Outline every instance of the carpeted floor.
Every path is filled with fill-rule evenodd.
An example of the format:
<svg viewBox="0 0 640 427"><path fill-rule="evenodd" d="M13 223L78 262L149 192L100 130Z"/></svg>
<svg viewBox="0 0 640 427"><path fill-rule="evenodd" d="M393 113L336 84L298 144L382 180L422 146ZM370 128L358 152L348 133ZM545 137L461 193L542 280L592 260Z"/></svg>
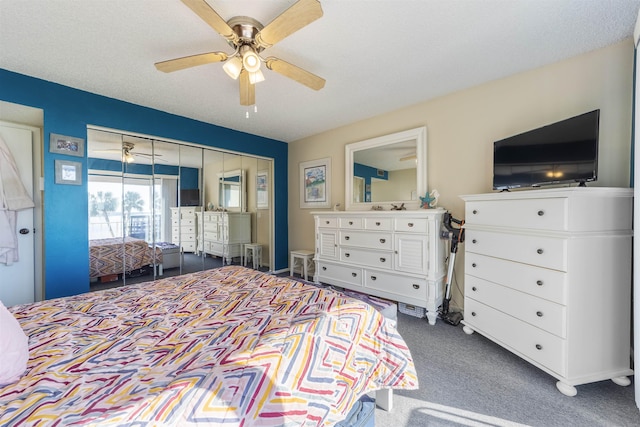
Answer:
<svg viewBox="0 0 640 427"><path fill-rule="evenodd" d="M419 374L420 389L413 391L394 391L394 409L390 413L376 408L376 427L491 426L516 426L521 425L550 427L557 426L640 426L640 411L634 402L634 386L622 387L608 381L578 386L578 396L568 398L556 389L554 378L477 333L470 335L464 333L461 325L455 327L438 320L435 326L430 326L426 320L398 313L398 329L410 348Z"/></svg>

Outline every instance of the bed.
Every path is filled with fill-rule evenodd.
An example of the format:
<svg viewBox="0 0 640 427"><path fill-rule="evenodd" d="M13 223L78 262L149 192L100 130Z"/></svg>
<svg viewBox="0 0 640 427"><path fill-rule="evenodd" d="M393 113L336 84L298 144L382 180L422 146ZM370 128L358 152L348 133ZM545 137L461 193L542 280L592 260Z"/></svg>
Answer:
<svg viewBox="0 0 640 427"><path fill-rule="evenodd" d="M145 240L128 236L124 238L93 239L89 241L90 253L90 278L94 278L120 274L124 272L131 272L150 265L154 263L153 252L149 245ZM161 264L162 251L156 247L156 263Z"/></svg>
<svg viewBox="0 0 640 427"><path fill-rule="evenodd" d="M410 351L392 323L368 304L335 291L237 266L220 268L123 287L9 308L29 338L29 361L24 375L16 382L0 388L0 426L30 425L165 426L328 426L344 419L352 405L364 394L379 389L414 389L419 387Z"/></svg>

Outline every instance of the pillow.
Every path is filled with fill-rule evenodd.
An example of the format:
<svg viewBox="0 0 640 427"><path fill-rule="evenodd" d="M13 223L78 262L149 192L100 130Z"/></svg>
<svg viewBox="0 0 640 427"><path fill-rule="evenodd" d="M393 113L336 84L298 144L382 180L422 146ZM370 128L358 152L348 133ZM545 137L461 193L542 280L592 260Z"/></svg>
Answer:
<svg viewBox="0 0 640 427"><path fill-rule="evenodd" d="M0 387L16 381L20 378L26 369L29 356L28 347L28 339L17 320L0 301Z"/></svg>

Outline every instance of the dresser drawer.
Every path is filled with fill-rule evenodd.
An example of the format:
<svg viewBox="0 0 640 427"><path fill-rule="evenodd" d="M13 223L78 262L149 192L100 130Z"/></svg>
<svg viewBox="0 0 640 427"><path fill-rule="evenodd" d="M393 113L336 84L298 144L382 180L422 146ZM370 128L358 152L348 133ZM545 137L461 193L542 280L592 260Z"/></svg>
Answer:
<svg viewBox="0 0 640 427"><path fill-rule="evenodd" d="M338 284L342 283L346 283L351 285L362 286L363 282L363 273L361 268L344 265L331 264L320 261L318 263L318 273L319 281L322 282L325 280L333 283L334 279Z"/></svg>
<svg viewBox="0 0 640 427"><path fill-rule="evenodd" d="M365 268L364 275L364 284L365 288L370 288L380 290L386 292L421 300L426 302L428 297L428 286L426 280L396 275L378 271L372 271Z"/></svg>
<svg viewBox="0 0 640 427"><path fill-rule="evenodd" d="M423 218L396 218L394 227L395 231L406 232L427 233L428 229L428 220Z"/></svg>
<svg viewBox="0 0 640 427"><path fill-rule="evenodd" d="M191 238L195 238L196 232L196 231L195 227L191 226L186 226L188 227L172 227L172 236L175 237L179 236L183 240L187 238L187 236L191 236Z"/></svg>
<svg viewBox="0 0 640 427"><path fill-rule="evenodd" d="M390 250L393 248L393 241L391 233L375 233L369 232L347 231L340 231L340 243L343 245L364 247L373 249Z"/></svg>
<svg viewBox="0 0 640 427"><path fill-rule="evenodd" d="M477 253L552 269L563 271L567 271L567 249L568 243L567 239L532 235L520 235L467 229L467 234L465 242L467 252Z"/></svg>
<svg viewBox="0 0 640 427"><path fill-rule="evenodd" d="M467 224L534 229L564 231L569 229L569 198L559 197L557 198L487 201L481 201L467 202L465 206L465 216Z"/></svg>
<svg viewBox="0 0 640 427"><path fill-rule="evenodd" d="M472 276L465 275L465 296L486 304L496 309L562 338L566 338L566 306L543 299Z"/></svg>
<svg viewBox="0 0 640 427"><path fill-rule="evenodd" d="M529 294L544 299L561 304L566 304L567 286L567 273L563 272L487 256L467 251L465 255L465 274L494 282Z"/></svg>
<svg viewBox="0 0 640 427"><path fill-rule="evenodd" d="M184 241L184 239L181 243L181 246L184 251L189 252L195 252L196 250L196 244L195 240L191 241Z"/></svg>
<svg viewBox="0 0 640 427"><path fill-rule="evenodd" d="M368 218L364 217L364 229L369 230L390 231L393 229L392 218Z"/></svg>
<svg viewBox="0 0 640 427"><path fill-rule="evenodd" d="M195 216L187 218L183 217L182 219L176 218L172 218L172 226L193 226L196 224L196 220Z"/></svg>
<svg viewBox="0 0 640 427"><path fill-rule="evenodd" d="M360 217L351 217L347 218L339 218L338 222L338 226L341 228L346 229L362 229L363 227L363 219Z"/></svg>
<svg viewBox="0 0 640 427"><path fill-rule="evenodd" d="M212 222L217 223L220 217L220 216L218 213L206 212L202 215L204 215L204 221L207 222Z"/></svg>
<svg viewBox="0 0 640 427"><path fill-rule="evenodd" d="M207 240L217 240L218 238L218 233L214 231L207 231L205 230L203 234L204 234L204 239Z"/></svg>
<svg viewBox="0 0 640 427"><path fill-rule="evenodd" d="M566 341L556 336L470 298L465 298L464 323L473 329L477 329L482 334L497 340L499 344L511 349L554 372L561 376L566 376Z"/></svg>
<svg viewBox="0 0 640 427"><path fill-rule="evenodd" d="M318 219L318 227L335 228L336 228L338 223L338 219L334 217L324 217Z"/></svg>
<svg viewBox="0 0 640 427"><path fill-rule="evenodd" d="M390 252L378 252L369 250L353 248L348 248L340 247L340 260L347 263L359 264L376 268L391 269L393 268L393 254Z"/></svg>

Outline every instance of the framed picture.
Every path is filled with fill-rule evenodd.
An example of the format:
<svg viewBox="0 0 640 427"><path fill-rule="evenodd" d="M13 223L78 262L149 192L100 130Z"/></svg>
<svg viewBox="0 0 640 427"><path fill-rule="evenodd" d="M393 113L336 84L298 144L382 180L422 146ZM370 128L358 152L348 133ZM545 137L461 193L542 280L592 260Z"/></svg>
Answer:
<svg viewBox="0 0 640 427"><path fill-rule="evenodd" d="M55 160L55 184L82 185L82 164L78 162L62 160Z"/></svg>
<svg viewBox="0 0 640 427"><path fill-rule="evenodd" d="M269 205L268 194L268 176L267 171L258 171L256 178L257 200L257 209L268 209Z"/></svg>
<svg viewBox="0 0 640 427"><path fill-rule="evenodd" d="M85 147L85 143L84 139L72 137L51 133L50 136L50 145L49 152L63 154L80 157L84 157Z"/></svg>
<svg viewBox="0 0 640 427"><path fill-rule="evenodd" d="M326 208L331 207L331 196L330 192L331 186L330 180L331 174L331 157L300 163L300 208Z"/></svg>

